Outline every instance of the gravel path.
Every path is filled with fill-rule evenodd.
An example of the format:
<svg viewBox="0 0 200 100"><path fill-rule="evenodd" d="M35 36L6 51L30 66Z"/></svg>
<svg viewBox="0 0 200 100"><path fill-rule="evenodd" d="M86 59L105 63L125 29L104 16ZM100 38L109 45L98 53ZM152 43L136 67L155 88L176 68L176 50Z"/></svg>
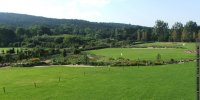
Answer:
<svg viewBox="0 0 200 100"><path fill-rule="evenodd" d="M66 67L86 67L84 68L93 67L106 67L104 66L96 66L84 65L49 65L47 66L34 66L37 67L53 67L57 66Z"/></svg>

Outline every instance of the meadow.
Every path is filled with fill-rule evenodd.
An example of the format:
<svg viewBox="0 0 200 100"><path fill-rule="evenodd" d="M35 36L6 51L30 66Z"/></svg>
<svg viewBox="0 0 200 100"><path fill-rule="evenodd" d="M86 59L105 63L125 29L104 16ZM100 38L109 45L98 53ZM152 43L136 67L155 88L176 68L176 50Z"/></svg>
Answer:
<svg viewBox="0 0 200 100"><path fill-rule="evenodd" d="M0 100L64 100L122 100L195 100L195 63L192 62L190 63L171 65L154 66L144 67L105 67L83 68L60 67L58 66L51 67L29 68L0 68L0 84L1 90L4 86L7 92L0 91ZM60 76L60 82L58 81ZM34 83L36 83L36 87L35 87Z"/></svg>
<svg viewBox="0 0 200 100"><path fill-rule="evenodd" d="M99 55L107 57L115 58L115 59L120 57L127 58L133 60L156 60L157 55L160 54L162 60L168 60L173 59L177 60L190 59L194 59L195 57L195 53L191 53L187 52L187 49L183 49L169 48L108 48L104 49L96 50L89 51L89 53L97 55Z"/></svg>
<svg viewBox="0 0 200 100"><path fill-rule="evenodd" d="M155 42L151 43L137 44L136 46L151 47L161 47L176 48L180 48L191 49L191 50L195 49L196 44L195 43L191 43L177 42Z"/></svg>
<svg viewBox="0 0 200 100"><path fill-rule="evenodd" d="M92 66L84 67L71 67L61 66L31 67L27 68L21 67L8 67L0 68L0 100L67 100L133 100L195 100L195 62L189 62L190 63L160 65L153 66L113 67L103 66L105 67L96 67ZM121 57L128 58L134 60L156 60L156 56L158 53L161 54L161 60L177 59L195 59L195 52L189 53L185 51L195 51L195 43L186 43L183 48L109 48L96 50L86 51L92 54L108 57L116 58ZM176 45L181 46L181 43L176 44L172 43L151 43L147 44L138 44L141 45L150 47L153 45L167 45L170 47Z"/></svg>

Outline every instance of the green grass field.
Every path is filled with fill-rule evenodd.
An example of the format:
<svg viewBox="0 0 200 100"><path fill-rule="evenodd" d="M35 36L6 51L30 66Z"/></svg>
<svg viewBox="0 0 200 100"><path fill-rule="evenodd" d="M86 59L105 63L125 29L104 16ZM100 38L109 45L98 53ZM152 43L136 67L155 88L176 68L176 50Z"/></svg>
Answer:
<svg viewBox="0 0 200 100"><path fill-rule="evenodd" d="M195 100L195 65L194 61L189 63L179 64L172 64L159 66L155 66L125 67L89 67L85 68L77 67L64 67L58 66L50 67L46 67L18 68L14 68L10 67L4 68L0 68L0 100ZM194 51L195 47L195 43L185 43L185 49L169 48L170 49L165 48L159 49L161 48L110 48L97 50L87 51L87 52L98 55L104 56L108 58L111 57L116 58L121 57L121 53L123 54L122 57L127 58L134 60L156 60L156 56L159 52L161 55L161 59L165 60L169 60L172 58L177 60L180 59L190 59L195 58L195 52L191 53L185 52L189 50ZM147 44L139 44L141 45L145 45L149 47L153 45L169 45L167 46L175 45L179 46L183 43L149 43ZM5 92L4 94L3 87L5 87ZM34 83L37 83L35 88ZM60 76L60 82L58 81ZM1 47L0 50L1 53Z"/></svg>
<svg viewBox="0 0 200 100"><path fill-rule="evenodd" d="M152 47L156 46L169 47L180 47L188 49L195 49L195 45L197 44L193 43L190 43L176 42L154 42L156 43L151 43L139 44L136 46L143 46Z"/></svg>
<svg viewBox="0 0 200 100"><path fill-rule="evenodd" d="M184 59L191 59L195 58L195 53L186 53L187 49L179 49L171 48L167 49L163 48L159 49L160 48L153 49L155 48L107 48L105 49L96 50L88 51L92 54L100 55L102 56L116 58L122 57L130 59L135 60L139 60L137 59L144 60L156 60L156 56L159 54L157 53L161 54L161 59L164 60L170 60L172 58L177 60ZM121 55L122 52L122 56Z"/></svg>
<svg viewBox="0 0 200 100"><path fill-rule="evenodd" d="M124 69L119 67L113 67L109 69L108 67L97 68L76 68L58 67L36 68L0 68L0 87L6 87L6 93L3 93L3 89L0 93L0 100L195 100L195 63L185 63L185 64L169 65L145 67L125 67ZM38 83L37 84L37 88L34 87L34 82ZM61 82L58 82L60 76L61 78Z"/></svg>

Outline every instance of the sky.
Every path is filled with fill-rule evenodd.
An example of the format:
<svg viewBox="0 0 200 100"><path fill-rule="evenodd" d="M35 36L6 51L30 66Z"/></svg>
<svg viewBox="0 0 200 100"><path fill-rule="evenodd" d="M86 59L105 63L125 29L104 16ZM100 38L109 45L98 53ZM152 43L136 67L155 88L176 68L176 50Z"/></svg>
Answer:
<svg viewBox="0 0 200 100"><path fill-rule="evenodd" d="M79 19L91 21L96 22L108 22L123 23L136 25L149 26L151 27L155 25L155 20L162 20L169 23L169 26L172 26L176 22L181 22L184 24L191 20L197 22L197 24L200 24L200 14L199 12L200 8L199 3L200 5L200 0L0 0L0 12L18 13L23 14L27 14L46 17L53 18L75 19Z"/></svg>

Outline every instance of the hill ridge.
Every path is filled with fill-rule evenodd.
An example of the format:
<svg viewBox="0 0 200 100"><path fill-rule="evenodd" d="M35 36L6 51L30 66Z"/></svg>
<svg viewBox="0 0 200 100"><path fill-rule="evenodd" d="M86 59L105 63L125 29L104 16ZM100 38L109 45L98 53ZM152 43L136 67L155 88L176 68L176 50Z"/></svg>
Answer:
<svg viewBox="0 0 200 100"><path fill-rule="evenodd" d="M16 27L29 27L29 26L37 24L42 25L55 26L65 24L65 25L81 27L92 27L96 26L104 28L113 28L130 27L135 27L139 25L124 24L122 23L116 23L108 22L110 23L104 22L92 22L84 20L76 19L65 19L51 18L40 16L31 15L25 14L9 13L4 12L0 12L0 25L7 25Z"/></svg>

